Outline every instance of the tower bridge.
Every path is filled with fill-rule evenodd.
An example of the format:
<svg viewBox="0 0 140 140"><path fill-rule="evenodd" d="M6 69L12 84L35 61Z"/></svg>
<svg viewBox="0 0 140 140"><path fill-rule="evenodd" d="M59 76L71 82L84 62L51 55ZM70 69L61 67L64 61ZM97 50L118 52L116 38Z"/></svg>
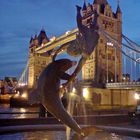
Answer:
<svg viewBox="0 0 140 140"><path fill-rule="evenodd" d="M121 62L122 57L122 53L117 50L113 49L107 44L107 40L101 30L100 34L100 38L96 47L90 57L86 62L82 69L82 79L85 80L92 80L97 83L101 82L102 80L105 84L106 81L110 82L111 80L116 81L121 81L122 77L122 60ZM48 64L50 60L49 56L46 58L44 58L43 53L51 51L49 50L54 50L55 48L72 41L76 39L76 34L78 33L78 29L73 29L75 30L70 31L59 37L49 40L46 35L46 34L41 31L41 33L33 38L32 37L30 42L29 65L29 85L31 86L35 84L37 78L38 78L40 71L42 70L37 68L37 65L39 65L39 63L46 63ZM94 13L93 9L96 7L99 17L98 24L102 27L100 28L104 30L116 39L120 44L122 40L121 32L122 34L122 21L121 10L119 4L118 5L116 12L113 12L107 0L102 0L104 1L94 1L93 4L89 4L87 5L85 1L82 10L82 22L84 26L89 26L90 22L93 21L94 17ZM112 79L109 76L107 80L106 78L107 78L106 73L108 73L107 75L111 75ZM108 56L108 65L106 61L106 60ZM38 62L38 59L40 59L40 62ZM47 58L48 62L44 62L46 61ZM43 67L42 65L38 67ZM42 37L42 40L39 39Z"/></svg>
<svg viewBox="0 0 140 140"><path fill-rule="evenodd" d="M72 41L76 39L76 34L78 33L78 29L77 28L71 31L66 32L66 33L61 36L56 38L57 39L53 38L55 39L45 44L43 44L39 47L35 49L35 52L40 54L43 53L44 53L51 50L55 49L57 47Z"/></svg>
<svg viewBox="0 0 140 140"><path fill-rule="evenodd" d="M85 87L88 86L92 96L94 92L95 93L101 96L102 99L101 104L114 105L133 105L137 103L133 100L132 102L132 97L136 90L140 91L140 82L136 82L137 80L132 78L132 75L135 75L136 71L134 69L138 65L140 73L140 46L135 43L122 34L122 13L119 4L118 4L116 12L113 12L111 7L107 1L108 0L96 1L96 0L92 3L87 6L85 1L82 10L82 15L83 21L82 21L84 25L88 26L89 21L93 20L94 16L92 9L92 7L96 7L99 15L99 19L98 22L100 26L99 30L100 36L98 44L94 50L90 57L86 62L82 69L82 79L85 83ZM52 60L51 56L48 53L49 51L54 50L59 47L76 39L76 36L78 32L77 28L63 34L62 36L58 37L54 37L49 40L45 32L43 29L37 37L37 35L33 38L31 38L30 43L29 49L28 82L28 86L32 87L35 85L39 75L43 68L47 66ZM104 84L104 88L98 88L95 86L100 84ZM20 84L22 79L24 79L22 73L22 78L20 78ZM130 69L127 69L129 63ZM91 82L85 82L89 80ZM131 54L134 53L134 55Z"/></svg>
<svg viewBox="0 0 140 140"><path fill-rule="evenodd" d="M123 35L122 34L122 13L120 7L118 2L118 4L116 12L113 12L107 0L102 0L104 1L94 1L92 5L90 4L87 6L85 1L82 10L83 24L87 25L88 27L89 21L93 20L94 15L92 11L92 7L96 7L99 15L99 19L98 23L100 27L100 37L98 45L89 59L83 67L82 72L82 80L95 80L96 83L101 83L99 82L106 83L115 82L115 83L123 81L123 82L127 82L131 81L132 77L127 77L129 78L128 80L126 76L127 74L125 69L126 69L124 65L126 65L126 57L128 57L133 61L136 63L140 63L138 58L130 57L129 53L127 53L128 50L135 53L139 53L139 49L135 49L136 44L133 42L128 42L128 45L122 43L122 40L125 39L128 41L130 41L128 38ZM45 32L45 31L42 30L38 36L37 35L33 38L31 38L30 43L29 62L28 81L29 86L33 86L43 68L44 67L51 61L51 57L43 55L45 54L45 53L50 51L51 50L55 50L55 48L59 47L76 39L76 34L78 34L78 30L77 28L63 34L62 36L58 37L52 37L54 38L49 40ZM123 55L125 56L124 60L121 59ZM132 76L132 67L131 70L130 76ZM123 67L122 64L123 61L125 61ZM124 70L124 72L122 72L122 71L122 66ZM103 7L100 5L104 5L104 10ZM22 78L21 77L20 82ZM135 46L132 45L134 44ZM128 46L130 45L131 47ZM23 78L23 73L22 76ZM123 78L125 79L124 81Z"/></svg>

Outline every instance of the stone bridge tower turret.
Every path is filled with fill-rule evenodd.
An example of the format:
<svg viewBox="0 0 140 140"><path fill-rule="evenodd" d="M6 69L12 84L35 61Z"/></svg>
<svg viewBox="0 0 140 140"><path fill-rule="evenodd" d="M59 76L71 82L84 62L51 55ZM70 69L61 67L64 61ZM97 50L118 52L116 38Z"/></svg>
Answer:
<svg viewBox="0 0 140 140"><path fill-rule="evenodd" d="M93 81L96 83L116 82L121 81L122 77L121 78L122 72L122 53L117 50L112 42L108 42L104 36L100 34L100 40L99 38L98 44L88 60L86 62L82 69L82 80L87 81ZM93 4L88 4L88 5L84 2L83 8L82 11L82 16L83 20L82 21L84 25L88 26L93 19L94 17L93 10L96 9L99 15L98 22L99 26L105 31L110 34L113 38L117 39L120 42L122 42L122 14L119 3L118 4L116 12L113 12L112 9L107 0L94 0Z"/></svg>

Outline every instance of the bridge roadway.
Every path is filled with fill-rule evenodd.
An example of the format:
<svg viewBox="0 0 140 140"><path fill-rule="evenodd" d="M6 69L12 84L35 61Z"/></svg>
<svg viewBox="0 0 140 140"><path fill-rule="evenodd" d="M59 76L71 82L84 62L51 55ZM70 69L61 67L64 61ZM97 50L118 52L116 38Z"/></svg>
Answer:
<svg viewBox="0 0 140 140"><path fill-rule="evenodd" d="M121 82L119 83L106 83L105 87L108 89L135 89L140 90L140 82Z"/></svg>
<svg viewBox="0 0 140 140"><path fill-rule="evenodd" d="M49 42L45 44L42 44L40 47L36 48L35 52L38 53L44 53L57 47L72 41L76 39L76 35L78 32L78 28L75 29L74 29L71 31L67 32L61 36L52 41ZM105 84L105 87L108 89L136 89L140 90L140 82L122 82L118 83L109 83Z"/></svg>
<svg viewBox="0 0 140 140"><path fill-rule="evenodd" d="M42 44L40 47L36 48L35 52L38 53L44 53L55 48L64 44L72 41L76 39L76 33L78 33L78 28L75 29L71 31L66 32L66 33L52 41L49 42L45 44Z"/></svg>

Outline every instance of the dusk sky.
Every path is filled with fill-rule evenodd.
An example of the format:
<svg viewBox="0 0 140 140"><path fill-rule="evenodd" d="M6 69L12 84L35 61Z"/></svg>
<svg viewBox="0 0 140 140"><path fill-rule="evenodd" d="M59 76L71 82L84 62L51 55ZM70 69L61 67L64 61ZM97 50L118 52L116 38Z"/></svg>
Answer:
<svg viewBox="0 0 140 140"><path fill-rule="evenodd" d="M0 0L0 79L6 76L14 76L19 77L26 64L28 57L28 51L29 41L32 36L39 33L42 28L47 32L48 37L54 36L59 36L69 30L76 28L76 22L75 18L76 16L76 12L75 5L83 6L83 0ZM120 0L120 5L123 15L123 34L124 34L139 44L140 44L140 0ZM116 11L117 4L117 0L108 0L108 1L112 7L113 11ZM93 0L87 0L87 2L93 3Z"/></svg>

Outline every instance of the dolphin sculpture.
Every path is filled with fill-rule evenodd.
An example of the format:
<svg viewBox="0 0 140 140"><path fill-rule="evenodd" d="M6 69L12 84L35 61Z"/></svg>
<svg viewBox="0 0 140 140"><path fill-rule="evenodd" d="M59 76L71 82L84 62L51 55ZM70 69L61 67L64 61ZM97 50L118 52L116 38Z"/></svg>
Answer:
<svg viewBox="0 0 140 140"><path fill-rule="evenodd" d="M64 124L68 126L77 133L81 135L83 135L82 130L75 120L71 117L65 109L61 101L60 96L60 81L61 79L66 80L70 80L68 79L72 76L64 72L66 71L73 66L76 65L76 62L68 59L59 59L61 60L56 60L49 64L42 72L39 77L36 89L33 90L29 95L29 103L32 104L36 103L40 103L53 115L58 119L62 121Z"/></svg>
<svg viewBox="0 0 140 140"><path fill-rule="evenodd" d="M70 82L74 80L77 75L81 70L86 61L93 52L96 47L98 43L99 37L98 28L99 30L98 23L98 18L99 16L95 8L93 11L94 17L91 21L87 27L87 25L83 25L82 20L83 18L81 14L81 7L77 5L76 4L77 14L76 18L77 22L77 26L79 30L79 32L76 36L76 40L69 42L63 45L55 51L55 55L54 53L53 58L54 61L56 57L62 50L66 49L66 50L69 55L74 57L81 56L81 57L76 68L72 74L70 79L66 82L64 86L67 86Z"/></svg>

